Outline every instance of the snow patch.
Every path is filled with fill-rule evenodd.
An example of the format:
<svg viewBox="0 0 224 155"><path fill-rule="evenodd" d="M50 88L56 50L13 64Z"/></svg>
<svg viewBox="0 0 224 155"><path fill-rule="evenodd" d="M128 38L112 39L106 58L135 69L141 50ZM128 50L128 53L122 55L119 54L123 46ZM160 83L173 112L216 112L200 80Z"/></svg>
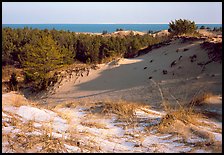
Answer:
<svg viewBox="0 0 224 155"><path fill-rule="evenodd" d="M80 148L76 146L72 146L70 145L64 144L65 148L67 149L68 153L76 152L80 152L82 150Z"/></svg>
<svg viewBox="0 0 224 155"><path fill-rule="evenodd" d="M17 112L17 114L24 118L28 120L43 121L51 121L56 115L55 113L48 110L42 110L34 107L26 106L23 106L19 107L19 108Z"/></svg>

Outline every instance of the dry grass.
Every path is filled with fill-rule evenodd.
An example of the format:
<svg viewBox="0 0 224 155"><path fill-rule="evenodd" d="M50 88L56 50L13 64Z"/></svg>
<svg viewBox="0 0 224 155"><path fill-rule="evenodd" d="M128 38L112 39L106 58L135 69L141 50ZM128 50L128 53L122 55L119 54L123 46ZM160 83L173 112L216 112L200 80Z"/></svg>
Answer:
<svg viewBox="0 0 224 155"><path fill-rule="evenodd" d="M91 127L92 128L93 127L103 129L108 129L108 128L105 124L98 122L88 122L87 121L79 123L84 126Z"/></svg>
<svg viewBox="0 0 224 155"><path fill-rule="evenodd" d="M28 105L28 103L31 103L27 101L24 97L20 95L16 95L16 96L11 97L13 98L13 106L18 107L22 106L23 105Z"/></svg>
<svg viewBox="0 0 224 155"><path fill-rule="evenodd" d="M125 101L116 101L118 102L106 101L108 102L104 102L98 103L98 106L91 107L93 113L96 112L98 112L104 114L115 114L122 118L134 118L135 116L135 110L139 108L143 107L143 104L137 103L133 103Z"/></svg>
<svg viewBox="0 0 224 155"><path fill-rule="evenodd" d="M38 139L39 137L39 142L43 142L42 145L42 149L38 152L43 153L63 153L67 152L67 150L64 145L63 141L64 140L60 138L56 138L52 137L52 130L48 128L46 128L45 133L38 137L37 135ZM50 137L49 135L50 132Z"/></svg>
<svg viewBox="0 0 224 155"><path fill-rule="evenodd" d="M190 102L189 105L192 106L198 106L202 105L205 100L215 95L211 94L213 93L208 92L204 92L200 94L196 94Z"/></svg>
<svg viewBox="0 0 224 155"><path fill-rule="evenodd" d="M63 108L74 108L79 105L79 103L70 101L66 101L68 102L65 102L58 104L54 107L52 108L51 106L50 110L55 110Z"/></svg>
<svg viewBox="0 0 224 155"><path fill-rule="evenodd" d="M165 101L163 103L164 108L167 114L161 119L160 123L154 126L152 126L146 129L157 129L158 132L163 133L167 133L176 134L182 138L181 140L187 145L195 145L193 146L198 147L202 148L206 147L214 152L220 152L221 147L215 139L214 135L206 130L203 130L203 127L207 127L211 128L212 131L214 127L206 123L206 124L202 121L205 117L202 112L199 111L195 109L194 105L199 105L203 104L203 101L212 96L212 94L207 92L206 92L195 95L190 104L183 106L180 104L174 108L169 102ZM193 135L203 139L206 141L200 142L195 142L189 143L187 140ZM219 134L220 130L221 129L215 129Z"/></svg>
<svg viewBox="0 0 224 155"><path fill-rule="evenodd" d="M72 122L73 116L71 111L67 112L68 111L64 112L66 111L58 111L57 114L62 118L67 121L68 124L71 124Z"/></svg>
<svg viewBox="0 0 224 155"><path fill-rule="evenodd" d="M166 126L170 125L176 120L182 121L185 124L192 124L197 125L200 123L197 120L203 117L200 113L195 113L193 109L192 108L180 107L177 109L169 110L169 112L163 117L161 121L160 126Z"/></svg>
<svg viewBox="0 0 224 155"><path fill-rule="evenodd" d="M12 106L19 107L23 105L28 105L28 102L27 101L23 96L19 95L15 94L17 95L12 96L11 100L13 101L11 102L12 104L11 103Z"/></svg>
<svg viewBox="0 0 224 155"><path fill-rule="evenodd" d="M39 131L38 132L42 133L39 135L35 135L31 133L38 130L33 126L34 121L33 120L25 122L25 124L20 120L16 117L12 117L10 121L9 122L10 126L14 126L17 128L15 129L20 129L19 133L13 133L11 132L7 133L3 133L4 141L8 143L8 148L7 152L13 152L22 153L33 152L48 153L52 152L56 153L61 152L66 152L66 150L63 143L63 139L59 138L54 138L52 135L52 127L48 127L46 126Z"/></svg>
<svg viewBox="0 0 224 155"><path fill-rule="evenodd" d="M14 134L10 133L2 133L3 140L8 142L8 145L10 149L9 152L21 152L19 153L28 152L53 153L57 153L68 152L64 144L78 147L80 152L101 152L101 149L96 143L94 136L90 135L93 139L90 138L84 145L79 139L83 136L87 137L90 133L83 131L78 131L76 126L72 124L72 119L74 116L69 108L75 108L80 103L67 102L57 105L50 110L56 111L59 116L68 121L68 123L70 126L66 134L70 135L65 139L63 136L59 138L55 138L52 133L53 133L52 123L44 126L38 129L34 127L34 122L33 120L25 122L25 123L21 121L17 115L10 114L11 117L9 122L3 124L3 126L11 125L22 131ZM168 102L164 102L164 106L167 113L161 120L160 124L150 127L157 128L159 132L164 133L175 133L180 135L187 139L189 134L193 133L198 135L202 137L207 137L211 139L201 144L197 143L198 147L205 147L205 145L210 144L211 150L214 150L216 152L221 152L220 148L222 148L222 145L217 144L205 133L199 131L198 128L194 128L191 126L205 126L204 124L196 120L200 120L203 116L199 113L196 113L193 106L184 107L179 104L178 103L179 107L172 107ZM120 101L116 102L108 101L88 105L89 113L83 117L83 121L79 124L92 128L93 127L101 129L108 129L106 125L98 121L101 117L95 114L97 114L105 116L105 114L111 116L110 114L115 114L119 116L119 118L124 118L124 120L130 120L130 124L135 123L136 114L136 110L145 107L146 105L138 103L134 103L126 101ZM205 92L202 96L196 97L193 103L197 104L202 102L212 94L206 93ZM35 131L42 133L41 135L27 134ZM68 108L64 111L65 110L60 111L61 108ZM14 103L16 106L21 105L18 103ZM129 134L134 137L134 134L126 133ZM219 133L222 130L217 129ZM9 114L5 110L4 113ZM200 102L196 102L199 100Z"/></svg>
<svg viewBox="0 0 224 155"><path fill-rule="evenodd" d="M9 100L8 98L6 102L3 98L2 103L4 105L9 105L13 106L18 107L25 105L30 105L37 106L37 103L27 100L23 95L18 92L11 92L12 94Z"/></svg>
<svg viewBox="0 0 224 155"><path fill-rule="evenodd" d="M173 125L177 120L182 122L186 125L192 124L197 125L202 125L202 123L198 121L196 121L205 117L202 113L199 112L194 109L194 105L196 105L201 104L204 100L212 95L211 93L204 93L201 95L195 95L193 99L191 101L189 105L184 105L180 103L176 99L177 105L173 106L172 104L167 101L163 101L162 105L167 114L163 117L162 118L160 124L158 125L158 129L162 131L164 127L168 127Z"/></svg>
<svg viewBox="0 0 224 155"><path fill-rule="evenodd" d="M197 120L203 119L201 118L204 116L200 115L202 114L196 113L190 108L183 108L184 107L171 111L164 116L159 124L152 127L158 130L158 132L163 133L168 133L178 135L178 137L181 137L180 142L184 142L187 145L197 145L195 144L199 142L194 143L188 142L188 139L193 136L204 139L205 141L199 146L201 147L205 147L205 144L210 144L214 143L214 135L206 131L202 130L202 128L201 127L199 128L198 126L203 126L203 123Z"/></svg>
<svg viewBox="0 0 224 155"><path fill-rule="evenodd" d="M19 81L23 81L23 70L21 69L16 68L13 66L5 66L3 67L2 68L2 81L9 81L10 78L13 72L16 73L17 77L18 82Z"/></svg>

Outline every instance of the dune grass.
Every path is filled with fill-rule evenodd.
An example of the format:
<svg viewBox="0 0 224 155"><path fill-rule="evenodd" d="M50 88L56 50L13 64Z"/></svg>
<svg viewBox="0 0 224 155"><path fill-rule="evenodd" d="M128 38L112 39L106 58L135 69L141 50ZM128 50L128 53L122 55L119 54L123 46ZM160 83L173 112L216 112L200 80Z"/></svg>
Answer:
<svg viewBox="0 0 224 155"><path fill-rule="evenodd" d="M135 114L136 109L140 108L145 106L145 105L141 103L137 103L125 101L121 101L121 100L119 101L106 101L98 103L97 103L95 107L94 105L91 109L92 114L93 113L97 112L101 114L107 114L105 115L116 114L119 118L130 119L130 120L132 119L136 116L136 112Z"/></svg>
<svg viewBox="0 0 224 155"><path fill-rule="evenodd" d="M202 92L204 93L197 94L193 97L189 104L191 106L199 106L203 104L205 100L213 96L215 96L210 92Z"/></svg>
<svg viewBox="0 0 224 155"><path fill-rule="evenodd" d="M204 104L204 101L214 95L210 92L201 92L203 93L197 92L192 98L188 104L183 104L176 100L177 104L175 106L167 101L163 101L162 104L163 107L166 113L166 114L161 120L160 124L158 126L159 131L161 128L161 131L163 127L166 126L172 125L173 122L174 124L176 120L178 120L182 122L186 125L192 124L197 126L198 125L203 125L203 123L198 121L199 120L204 118L208 118L204 115L203 116L203 111L198 111L195 107L195 106L199 106ZM175 99L172 95L171 93L171 96Z"/></svg>

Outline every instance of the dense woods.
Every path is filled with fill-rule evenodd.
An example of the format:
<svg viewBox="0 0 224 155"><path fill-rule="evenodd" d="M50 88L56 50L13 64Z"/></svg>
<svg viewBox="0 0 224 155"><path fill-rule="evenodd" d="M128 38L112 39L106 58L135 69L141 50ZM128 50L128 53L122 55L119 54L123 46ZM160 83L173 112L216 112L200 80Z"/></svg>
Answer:
<svg viewBox="0 0 224 155"><path fill-rule="evenodd" d="M53 57L54 54L56 59L62 58L59 64L70 64L76 61L80 61L84 63L101 63L110 60L111 58L120 56L127 57L135 53L140 49L150 46L154 44L159 43L167 39L166 37L153 37L148 34L142 35L144 36L130 34L130 35L121 37L119 36L108 36L85 34L78 34L74 32L51 30L43 30L27 28L19 29L3 28L2 37L2 46L3 50L2 57L2 65L16 65L19 67L24 67L24 61L27 61L27 52L29 51L30 56L34 57L39 54L39 59L44 59L40 61L45 61L46 57L43 50L45 49L45 54L49 54ZM49 53L55 53L52 55ZM45 46L47 47L40 47Z"/></svg>

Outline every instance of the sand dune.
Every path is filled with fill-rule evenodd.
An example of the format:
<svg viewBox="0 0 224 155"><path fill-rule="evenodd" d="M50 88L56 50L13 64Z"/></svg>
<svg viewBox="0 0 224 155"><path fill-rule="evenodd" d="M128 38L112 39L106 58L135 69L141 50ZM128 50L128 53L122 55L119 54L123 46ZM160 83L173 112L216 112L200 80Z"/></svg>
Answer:
<svg viewBox="0 0 224 155"><path fill-rule="evenodd" d="M215 93L216 95L221 94L222 84L222 72L221 74L222 66L219 62L213 62L207 65L204 69L196 63L207 62L209 59L206 51L199 46L202 41L199 41L181 43L181 39L175 39L170 45L155 49L146 54L133 59L122 59L105 64L101 64L99 70L91 70L89 76L85 75L83 77L79 77L75 82L73 81L65 83L57 90L55 94L48 96L47 102L51 101L56 103L67 100L90 101L99 101L107 99L118 100L125 100L142 102L157 106L158 103L161 103L161 96L156 85L159 84L163 92L165 98L173 102L173 98L172 96L185 102L189 101L193 96L193 95L199 91L207 91ZM191 63L191 57L196 56ZM174 65L171 67L172 61ZM168 74L165 74L166 70Z"/></svg>

